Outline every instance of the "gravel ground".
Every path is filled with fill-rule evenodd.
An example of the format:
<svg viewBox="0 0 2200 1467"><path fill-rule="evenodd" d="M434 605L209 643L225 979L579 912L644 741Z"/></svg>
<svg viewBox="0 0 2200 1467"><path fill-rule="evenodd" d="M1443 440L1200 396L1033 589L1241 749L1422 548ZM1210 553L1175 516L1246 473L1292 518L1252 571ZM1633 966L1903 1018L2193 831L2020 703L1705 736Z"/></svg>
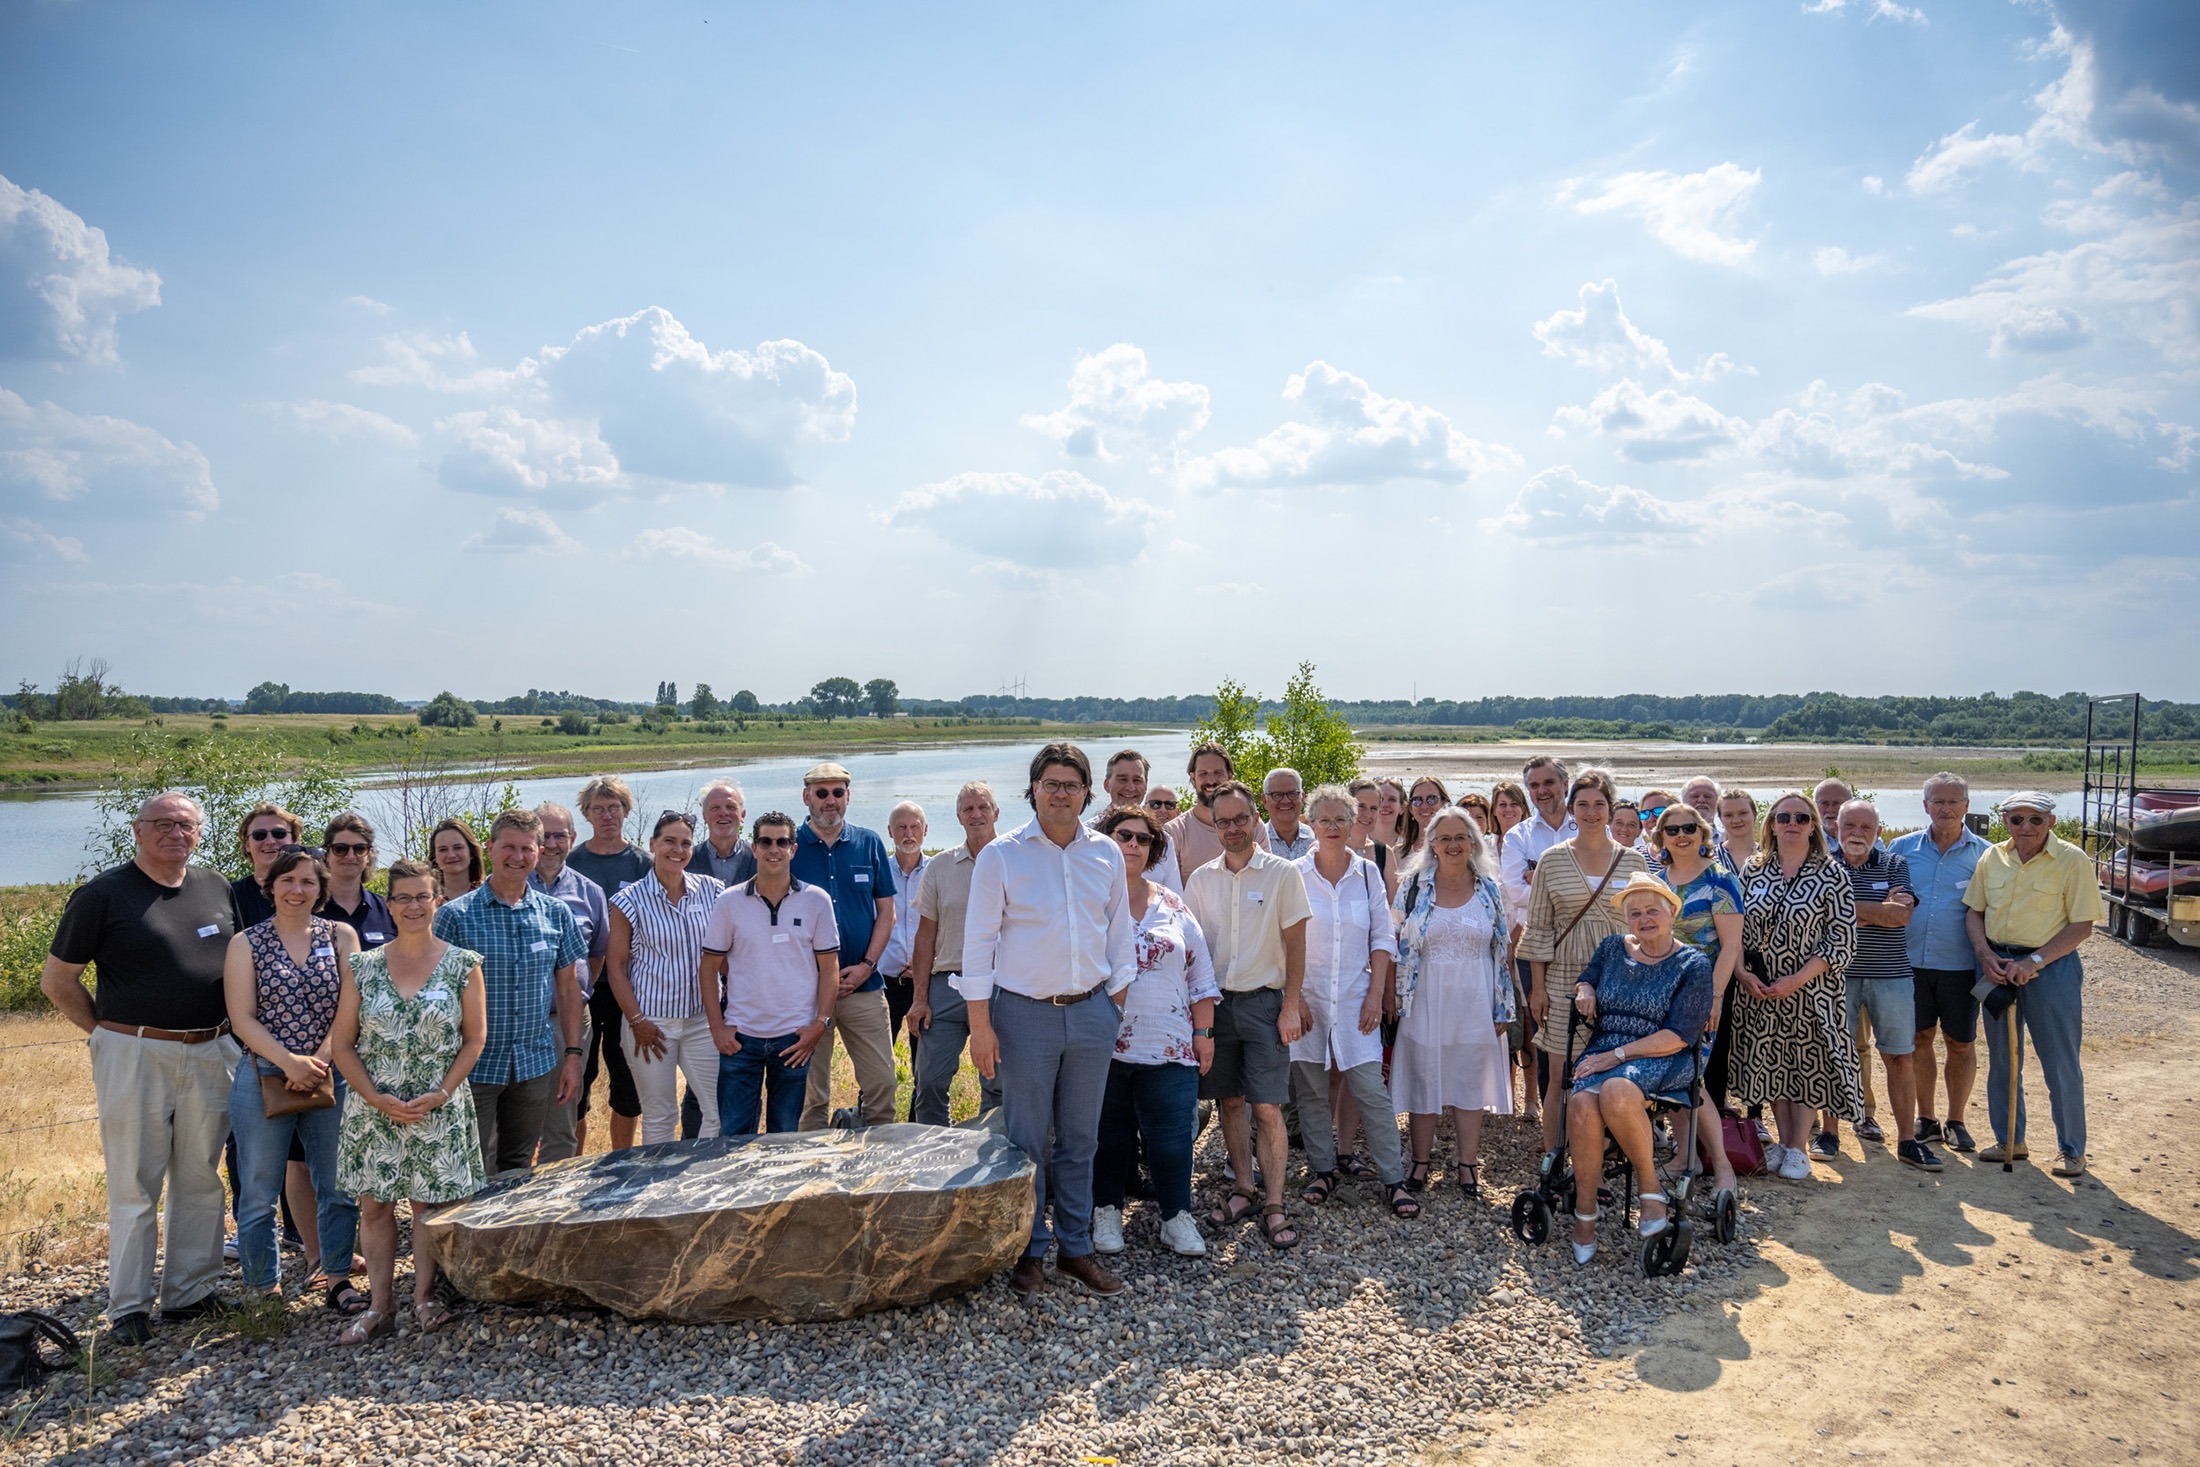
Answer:
<svg viewBox="0 0 2200 1467"><path fill-rule="evenodd" d="M1438 1439L1499 1426L1512 1411L1564 1389L1632 1390L1631 1350L1674 1311L1715 1310L1742 1292L1736 1278L1799 1195L1791 1184L1757 1178L1744 1202L1742 1237L1723 1248L1704 1229L1683 1276L1646 1282L1610 1223L1596 1263L1577 1271L1560 1240L1529 1249L1505 1225L1512 1192L1533 1169L1536 1138L1521 1121L1496 1118L1486 1129L1484 1199L1469 1202L1450 1185L1448 1138L1420 1220L1391 1219L1374 1188L1350 1183L1322 1210L1292 1203L1305 1240L1292 1253L1272 1254L1251 1225L1218 1239L1206 1260L1181 1260L1158 1247L1156 1215L1133 1205L1122 1298L1097 1302L1063 1286L1027 1307L998 1280L961 1299L829 1326L643 1326L580 1309L478 1309L432 1339L410 1332L360 1352L335 1346L335 1317L297 1301L279 1338L251 1340L217 1326L164 1328L150 1348L103 1359L91 1392L80 1372L7 1406L0 1440L17 1460L107 1464L201 1460L311 1464L376 1460L430 1464L623 1462L868 1463L890 1458L953 1463L1376 1463L1408 1458ZM2088 946L2090 1043L2120 1043L2162 1029L2200 965L2193 953L2136 955L2104 939ZM41 1268L0 1282L3 1307L42 1307L90 1329L103 1305L103 1266ZM1203 1210L1219 1188L1219 1140L1210 1132L1199 1150Z"/></svg>

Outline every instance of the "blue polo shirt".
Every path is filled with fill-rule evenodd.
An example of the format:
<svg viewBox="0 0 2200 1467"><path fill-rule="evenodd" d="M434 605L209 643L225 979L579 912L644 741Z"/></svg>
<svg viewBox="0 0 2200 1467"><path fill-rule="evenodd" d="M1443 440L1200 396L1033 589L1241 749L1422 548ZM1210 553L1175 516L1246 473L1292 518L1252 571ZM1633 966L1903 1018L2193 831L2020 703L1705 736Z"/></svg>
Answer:
<svg viewBox="0 0 2200 1467"><path fill-rule="evenodd" d="M1966 827L1958 841L1943 853L1932 840L1929 829L1900 836L1891 845L1892 852L1905 858L1918 906L1907 927L1908 953L1913 968L1958 972L1974 971L1977 963L1966 929L1964 896L1978 862L1991 847L1984 838Z"/></svg>
<svg viewBox="0 0 2200 1467"><path fill-rule="evenodd" d="M843 965L864 960L876 925L876 899L896 896L895 868L891 848L875 831L845 823L837 840L828 847L806 821L798 828L790 872L795 879L823 888L831 895L840 939L839 951ZM856 992L883 989L885 979L875 970Z"/></svg>

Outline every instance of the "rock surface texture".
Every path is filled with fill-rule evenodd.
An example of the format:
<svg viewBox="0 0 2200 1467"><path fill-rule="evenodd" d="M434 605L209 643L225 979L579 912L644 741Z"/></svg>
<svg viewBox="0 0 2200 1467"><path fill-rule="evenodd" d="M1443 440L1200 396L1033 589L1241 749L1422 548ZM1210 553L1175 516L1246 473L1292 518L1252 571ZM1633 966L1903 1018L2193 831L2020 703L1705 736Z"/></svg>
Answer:
<svg viewBox="0 0 2200 1467"><path fill-rule="evenodd" d="M602 1305L628 1317L690 1321L842 1319L881 1309L916 1305L966 1291L1014 1263L1029 1239L1034 1167L1019 1149L990 1133L913 1125L889 1125L856 1132L831 1131L656 1144L575 1159L493 1180L483 1194L437 1213L428 1223L440 1262L464 1295L487 1303L566 1302Z"/></svg>

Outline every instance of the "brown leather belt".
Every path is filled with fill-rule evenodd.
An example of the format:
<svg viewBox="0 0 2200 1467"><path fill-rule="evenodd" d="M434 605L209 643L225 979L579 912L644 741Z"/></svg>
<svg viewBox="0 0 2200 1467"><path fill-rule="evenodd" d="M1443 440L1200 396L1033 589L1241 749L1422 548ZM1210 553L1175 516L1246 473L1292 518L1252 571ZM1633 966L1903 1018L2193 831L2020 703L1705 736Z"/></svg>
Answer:
<svg viewBox="0 0 2200 1467"><path fill-rule="evenodd" d="M227 1019L212 1029L172 1030L140 1025L130 1025L104 1020L96 1020L96 1027L109 1031L144 1038L187 1044L198 1044L212 1041L231 1032Z"/></svg>
<svg viewBox="0 0 2200 1467"><path fill-rule="evenodd" d="M1066 995L1052 996L1043 1001L1055 1006L1064 1007L1076 1005L1103 992L1106 985L1103 983L1083 992Z"/></svg>

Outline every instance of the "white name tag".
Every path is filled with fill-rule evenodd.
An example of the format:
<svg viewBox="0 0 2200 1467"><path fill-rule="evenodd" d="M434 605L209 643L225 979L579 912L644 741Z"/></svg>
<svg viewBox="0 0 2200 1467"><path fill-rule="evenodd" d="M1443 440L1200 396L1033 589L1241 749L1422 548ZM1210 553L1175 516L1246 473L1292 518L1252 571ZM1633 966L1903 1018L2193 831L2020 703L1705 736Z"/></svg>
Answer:
<svg viewBox="0 0 2200 1467"><path fill-rule="evenodd" d="M785 932L773 933L772 940L775 944L782 944L790 941L790 934Z"/></svg>
<svg viewBox="0 0 2200 1467"><path fill-rule="evenodd" d="M447 990L440 988L421 991L416 997L421 1000L426 1001L432 1000L436 1001L445 1000L449 996Z"/></svg>
<svg viewBox="0 0 2200 1467"><path fill-rule="evenodd" d="M1255 904L1263 903L1265 898L1265 893L1256 890L1248 893L1248 899Z"/></svg>
<svg viewBox="0 0 2200 1467"><path fill-rule="evenodd" d="M388 935L379 931L369 931L364 934L364 938L369 941L384 942L388 940Z"/></svg>
<svg viewBox="0 0 2200 1467"><path fill-rule="evenodd" d="M1883 881L1873 883L1873 890L1883 891L1887 889L1888 883Z"/></svg>
<svg viewBox="0 0 2200 1467"><path fill-rule="evenodd" d="M218 924L208 924L197 929L197 935L203 938L217 936L220 930Z"/></svg>
<svg viewBox="0 0 2200 1467"><path fill-rule="evenodd" d="M530 952L541 953L550 951L550 945L545 941L535 941L530 948Z"/></svg>
<svg viewBox="0 0 2200 1467"><path fill-rule="evenodd" d="M330 945L313 948L313 956L317 958L332 958L335 950Z"/></svg>
<svg viewBox="0 0 2200 1467"><path fill-rule="evenodd" d="M863 884L868 884L871 879L870 873L863 872L854 873L853 879L856 883Z"/></svg>

